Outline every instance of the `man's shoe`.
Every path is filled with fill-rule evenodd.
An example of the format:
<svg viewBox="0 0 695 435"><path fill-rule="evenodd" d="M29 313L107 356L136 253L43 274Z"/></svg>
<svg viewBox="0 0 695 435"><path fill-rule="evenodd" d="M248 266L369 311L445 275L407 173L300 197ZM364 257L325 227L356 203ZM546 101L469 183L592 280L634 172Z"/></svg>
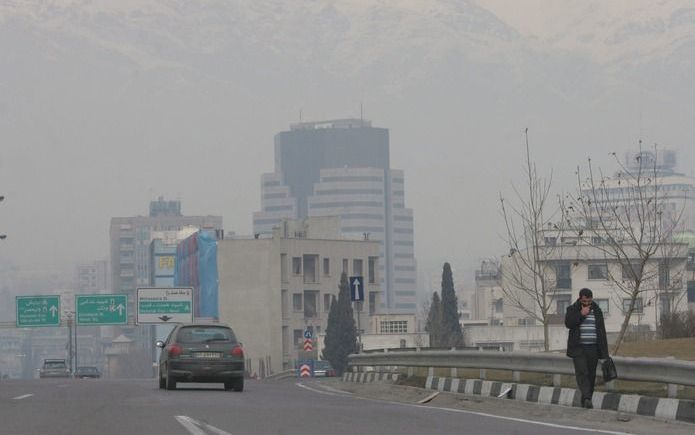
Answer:
<svg viewBox="0 0 695 435"><path fill-rule="evenodd" d="M582 404L583 408L589 409L593 409L592 399L584 399Z"/></svg>

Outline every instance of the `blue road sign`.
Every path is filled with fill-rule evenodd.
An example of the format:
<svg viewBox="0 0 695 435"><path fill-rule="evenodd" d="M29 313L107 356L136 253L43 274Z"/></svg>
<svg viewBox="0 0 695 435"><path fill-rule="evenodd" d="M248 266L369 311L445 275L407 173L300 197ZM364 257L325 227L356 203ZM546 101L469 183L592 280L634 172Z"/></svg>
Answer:
<svg viewBox="0 0 695 435"><path fill-rule="evenodd" d="M355 276L349 278L351 298L352 301L360 302L364 302L364 280L362 276Z"/></svg>
<svg viewBox="0 0 695 435"><path fill-rule="evenodd" d="M309 339L313 338L313 335L311 330L308 329L304 331L304 337L305 339Z"/></svg>

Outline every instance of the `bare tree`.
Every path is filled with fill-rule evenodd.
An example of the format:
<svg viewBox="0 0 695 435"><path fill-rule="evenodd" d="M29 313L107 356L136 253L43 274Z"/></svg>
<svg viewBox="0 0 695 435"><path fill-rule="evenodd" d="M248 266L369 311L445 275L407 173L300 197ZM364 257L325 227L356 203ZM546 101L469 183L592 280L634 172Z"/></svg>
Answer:
<svg viewBox="0 0 695 435"><path fill-rule="evenodd" d="M588 160L588 176L583 180L579 168L577 172L577 194L568 195L563 212L566 227L570 229L582 244L591 248L590 255L603 257L607 264L619 266L608 268L608 280L616 291L613 295L618 305L623 307L624 317L612 352L617 354L634 313L643 309L640 305L653 291L655 304L659 304L659 290L673 298L682 296L670 284L680 281L664 280L665 274L671 274L674 265L686 259L687 245L674 243L672 237L684 209L672 206L677 199L672 192L667 193L661 186L661 174L658 168L656 146L653 152L643 152L640 140L639 153L624 164L611 152L621 170L613 177L607 177Z"/></svg>
<svg viewBox="0 0 695 435"><path fill-rule="evenodd" d="M552 303L558 290L556 274L551 265L553 260L561 257L562 244L555 243L562 229L553 221L558 219L561 207L550 204L551 198L552 170L548 178L540 177L531 156L528 138L528 129L525 129L525 144L526 158L524 167L526 178L522 190L514 185L515 201L509 202L500 194L501 213L504 219L506 231L504 238L510 253L501 261L501 286L506 302L526 316L544 326L544 350L549 351L549 327ZM551 231L552 237L545 237L545 231Z"/></svg>

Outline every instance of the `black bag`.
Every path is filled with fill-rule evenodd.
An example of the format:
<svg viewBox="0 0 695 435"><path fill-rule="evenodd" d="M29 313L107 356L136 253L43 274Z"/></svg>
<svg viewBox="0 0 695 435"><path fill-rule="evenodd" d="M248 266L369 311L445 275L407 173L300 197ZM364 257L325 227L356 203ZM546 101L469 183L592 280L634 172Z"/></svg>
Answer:
<svg viewBox="0 0 695 435"><path fill-rule="evenodd" d="M617 370L613 361L609 356L602 363L602 373L604 382L608 382L613 380L617 378L618 376Z"/></svg>

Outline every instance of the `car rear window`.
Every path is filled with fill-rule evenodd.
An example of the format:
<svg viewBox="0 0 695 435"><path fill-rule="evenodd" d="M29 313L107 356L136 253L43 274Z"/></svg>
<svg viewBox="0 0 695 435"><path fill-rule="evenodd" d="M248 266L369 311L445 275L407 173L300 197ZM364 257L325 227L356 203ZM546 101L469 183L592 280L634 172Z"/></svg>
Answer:
<svg viewBox="0 0 695 435"><path fill-rule="evenodd" d="M236 337L230 328L213 326L190 326L186 327L183 327L179 330L176 338L176 342L181 343L198 343L221 342L236 342Z"/></svg>
<svg viewBox="0 0 695 435"><path fill-rule="evenodd" d="M44 365L45 368L54 369L62 369L66 368L66 363L64 362L56 361L53 361L49 362L45 362Z"/></svg>

